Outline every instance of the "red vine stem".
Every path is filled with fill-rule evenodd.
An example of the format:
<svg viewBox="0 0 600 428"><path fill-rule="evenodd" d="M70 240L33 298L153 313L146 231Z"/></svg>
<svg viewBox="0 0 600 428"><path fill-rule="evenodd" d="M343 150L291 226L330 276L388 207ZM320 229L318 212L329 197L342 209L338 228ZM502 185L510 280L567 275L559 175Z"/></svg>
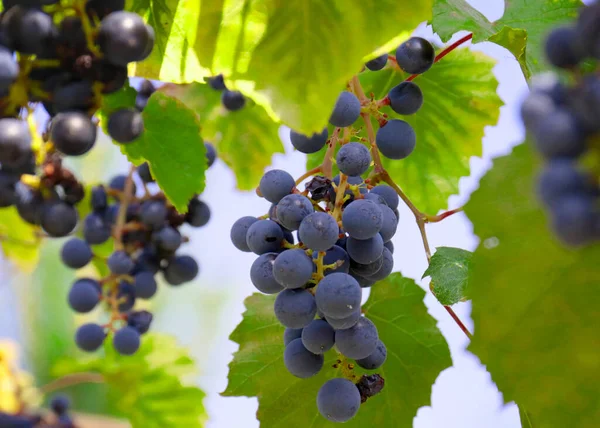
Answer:
<svg viewBox="0 0 600 428"><path fill-rule="evenodd" d="M469 32L469 34L456 41L456 42L447 47L438 54L435 58L434 62L435 64L451 52L460 46L473 38L473 34ZM413 74L406 79L406 81L411 81L420 75L418 74Z"/></svg>

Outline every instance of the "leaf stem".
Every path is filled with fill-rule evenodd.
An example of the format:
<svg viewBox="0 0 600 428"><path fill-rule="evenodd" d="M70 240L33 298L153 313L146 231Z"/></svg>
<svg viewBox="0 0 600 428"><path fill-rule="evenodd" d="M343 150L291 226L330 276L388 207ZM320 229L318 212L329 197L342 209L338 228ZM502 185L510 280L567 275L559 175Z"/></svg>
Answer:
<svg viewBox="0 0 600 428"><path fill-rule="evenodd" d="M57 379L39 388L39 391L44 395L49 394L58 390L83 383L104 383L104 377L100 374L88 372L81 373L76 373L67 375Z"/></svg>

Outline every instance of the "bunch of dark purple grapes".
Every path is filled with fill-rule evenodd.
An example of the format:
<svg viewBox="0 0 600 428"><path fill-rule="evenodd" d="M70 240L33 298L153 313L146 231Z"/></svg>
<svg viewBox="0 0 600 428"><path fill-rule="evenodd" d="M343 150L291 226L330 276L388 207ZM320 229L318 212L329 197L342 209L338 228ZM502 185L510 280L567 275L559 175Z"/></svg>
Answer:
<svg viewBox="0 0 600 428"><path fill-rule="evenodd" d="M51 413L44 414L38 413L32 413L23 411L18 414L12 414L0 412L0 427L5 428L76 428L77 426L69 414L69 409L71 404L69 399L63 395L56 395L50 402Z"/></svg>
<svg viewBox="0 0 600 428"><path fill-rule="evenodd" d="M600 2L581 8L576 24L554 29L546 38L546 55L549 63L565 72L562 76L551 72L534 77L531 92L522 104L521 110L522 118L538 152L545 158L546 164L538 179L537 193L539 198L549 212L553 231L563 244L576 247L600 241L600 186L598 174L585 166L598 162L600 134L600 80L597 63L600 58Z"/></svg>
<svg viewBox="0 0 600 428"><path fill-rule="evenodd" d="M222 91L221 100L222 105L229 111L236 111L242 109L246 103L246 99L242 93L238 91L234 90L229 90L225 84L223 75L221 74L214 76L206 79L208 84L214 89L218 91Z"/></svg>

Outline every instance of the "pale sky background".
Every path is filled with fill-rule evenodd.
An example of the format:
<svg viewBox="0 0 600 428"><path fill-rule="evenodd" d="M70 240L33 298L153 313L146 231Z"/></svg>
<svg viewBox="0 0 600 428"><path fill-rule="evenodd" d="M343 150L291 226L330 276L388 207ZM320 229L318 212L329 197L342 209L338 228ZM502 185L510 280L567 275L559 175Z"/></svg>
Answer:
<svg viewBox="0 0 600 428"><path fill-rule="evenodd" d="M238 346L227 338L241 319L244 298L256 291L249 280L249 269L255 255L238 252L229 241L229 230L232 223L242 215L263 215L270 205L252 192L243 193L236 191L233 173L219 160L207 173L207 185L203 197L212 210L212 219L207 227L190 232L191 244L183 251L198 257L202 272L196 282L179 289L161 289L159 298L162 305L157 311L153 330L176 335L182 345L190 347L201 372L199 384L207 394L204 404L209 414L208 428L258 428L255 417L257 398L225 398L218 394L226 388L227 366ZM421 408L414 421L414 428L520 428L518 409L514 404L504 405L502 396L477 358L465 350L468 340L433 296L428 292L425 302L431 315L435 318L450 347L454 365L441 373L433 387L430 407ZM518 104L528 89L515 58L506 50L490 43L481 43L471 48L483 52L498 60L494 72L500 83L498 92L504 103L497 126L487 128L483 142L484 158L471 158L471 176L460 180L460 194L449 198L449 208L461 207L477 187L479 179L491 165L492 158L506 154L523 139L523 129L518 117ZM427 291L427 281L419 280L426 268L426 261L417 227L409 210L400 204L401 221L395 239L395 270L415 280ZM451 246L474 250L478 241L466 216L459 214L427 227L432 247ZM9 287L0 287L0 335L18 339L20 335L14 295ZM305 155L293 151L287 137L287 129L281 129L287 154L274 156L272 167L288 170L294 177L304 173ZM466 0L493 21L503 14L503 0ZM473 332L469 303L460 303L453 308ZM125 162L122 158L111 171L104 171L104 177L126 170ZM4 262L0 267L0 282L5 282L12 269ZM432 38L431 29L423 26L417 33Z"/></svg>

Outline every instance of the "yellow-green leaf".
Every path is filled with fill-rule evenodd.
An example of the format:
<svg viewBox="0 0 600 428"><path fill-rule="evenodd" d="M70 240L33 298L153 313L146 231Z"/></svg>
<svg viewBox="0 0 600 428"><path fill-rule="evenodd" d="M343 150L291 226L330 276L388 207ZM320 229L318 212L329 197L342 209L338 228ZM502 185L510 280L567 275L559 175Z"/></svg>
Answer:
<svg viewBox="0 0 600 428"><path fill-rule="evenodd" d="M30 271L35 267L39 258L39 247L41 243L40 239L36 234L36 228L23 220L22 220L17 211L14 207L0 209L0 244L5 257L12 261L23 270Z"/></svg>

